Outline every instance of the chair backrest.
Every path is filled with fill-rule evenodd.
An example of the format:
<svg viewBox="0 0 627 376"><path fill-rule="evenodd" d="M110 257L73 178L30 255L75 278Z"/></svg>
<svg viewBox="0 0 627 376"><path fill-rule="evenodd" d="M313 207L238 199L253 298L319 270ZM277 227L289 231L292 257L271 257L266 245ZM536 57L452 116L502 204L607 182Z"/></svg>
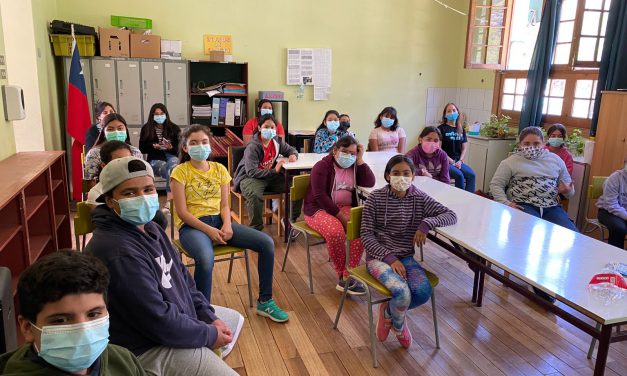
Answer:
<svg viewBox="0 0 627 376"><path fill-rule="evenodd" d="M74 227L75 235L84 235L93 232L94 226L91 217L91 209L87 203L83 202L78 202L76 209L76 215L74 219Z"/></svg>
<svg viewBox="0 0 627 376"><path fill-rule="evenodd" d="M304 174L302 175L298 175L293 177L292 184L290 191L290 201L292 202L304 199L308 189L310 181L310 174Z"/></svg>
<svg viewBox="0 0 627 376"><path fill-rule="evenodd" d="M8 267L0 267L0 353L10 352L14 350L18 347L17 342L17 335L13 293L11 273Z"/></svg>
<svg viewBox="0 0 627 376"><path fill-rule="evenodd" d="M603 194L603 190L604 184L607 179L607 177L601 176L593 176L592 180L592 184L589 186L588 193L588 198L591 199L597 199Z"/></svg>
<svg viewBox="0 0 627 376"><path fill-rule="evenodd" d="M346 237L347 241L358 239L360 236L360 232L363 210L363 206L359 206L357 207L351 208L349 221L347 222L346 233Z"/></svg>
<svg viewBox="0 0 627 376"><path fill-rule="evenodd" d="M245 146L230 146L228 149L228 159L227 168L230 175L232 177L239 164L243 158L245 149Z"/></svg>

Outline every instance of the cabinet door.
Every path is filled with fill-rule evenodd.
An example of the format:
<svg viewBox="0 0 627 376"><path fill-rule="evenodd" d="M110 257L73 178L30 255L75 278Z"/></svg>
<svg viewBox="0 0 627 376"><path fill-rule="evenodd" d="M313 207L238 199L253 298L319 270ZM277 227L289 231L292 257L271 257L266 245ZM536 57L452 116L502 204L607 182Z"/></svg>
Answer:
<svg viewBox="0 0 627 376"><path fill-rule="evenodd" d="M147 123L150 109L154 103L164 103L164 82L163 63L159 61L143 61L141 64L142 86L143 120Z"/></svg>
<svg viewBox="0 0 627 376"><path fill-rule="evenodd" d="M116 82L115 62L111 59L92 59L92 71L93 95L94 104L102 101L112 103L116 110L118 109Z"/></svg>
<svg viewBox="0 0 627 376"><path fill-rule="evenodd" d="M165 82L166 104L172 121L179 125L189 124L189 119L188 112L189 108L188 101L189 96L187 72L187 62L165 62Z"/></svg>
<svg viewBox="0 0 627 376"><path fill-rule="evenodd" d="M80 59L86 88L86 94L90 111L90 117L93 123L95 121L95 117L93 113L92 89L91 80L91 68L89 59L85 58ZM64 66L65 70L65 92L67 96L68 89L67 87L69 80L69 75L71 64L71 58L64 58L65 62Z"/></svg>
<svg viewBox="0 0 627 376"><path fill-rule="evenodd" d="M482 143L476 142L474 140L468 142L467 160L467 164L472 168L475 173L476 177L476 189L480 189L485 192L489 187L489 182L485 183L484 180L485 175L486 163L488 151L488 147Z"/></svg>
<svg viewBox="0 0 627 376"><path fill-rule="evenodd" d="M142 115L140 81L140 69L139 62L135 60L121 60L116 61L117 73L117 88L119 104L118 111L126 120L129 125L139 125L143 124Z"/></svg>

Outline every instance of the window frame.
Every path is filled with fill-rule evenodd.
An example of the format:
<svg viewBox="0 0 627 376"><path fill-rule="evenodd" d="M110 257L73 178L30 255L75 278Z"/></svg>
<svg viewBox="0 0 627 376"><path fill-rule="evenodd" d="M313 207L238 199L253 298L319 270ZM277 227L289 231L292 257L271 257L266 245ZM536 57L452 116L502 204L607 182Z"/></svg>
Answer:
<svg viewBox="0 0 627 376"><path fill-rule="evenodd" d="M481 69L500 70L506 68L509 48L509 39L514 0L503 0L505 5L496 7L504 9L504 21L502 26L492 27L496 29L502 29L501 44L491 46L500 47L499 64L476 63L472 63L473 41L474 34L473 31L476 27L473 23L476 13L476 8L483 7L489 8L487 26L484 27L487 29L486 38L489 44L489 31L491 27L490 22L493 5L484 5L476 4L476 0L470 0L469 11L467 26L467 34L464 59L464 68L469 69ZM485 46L487 56L487 48L491 45L487 44Z"/></svg>

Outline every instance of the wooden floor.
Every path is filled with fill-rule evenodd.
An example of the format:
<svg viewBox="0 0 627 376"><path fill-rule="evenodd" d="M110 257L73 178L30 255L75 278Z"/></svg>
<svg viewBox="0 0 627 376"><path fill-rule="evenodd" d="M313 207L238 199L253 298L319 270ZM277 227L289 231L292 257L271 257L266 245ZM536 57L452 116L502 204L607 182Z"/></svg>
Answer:
<svg viewBox="0 0 627 376"><path fill-rule="evenodd" d="M436 293L441 349L435 348L431 307L429 303L410 311L407 318L415 341L409 350L402 349L393 335L386 342L377 344L379 367L375 369L371 366L366 302L358 297L347 300L338 330L331 329L341 294L335 290L337 280L323 244L312 248L312 262L315 294L309 294L305 252L300 239L290 251L286 272L280 272L285 246L273 227L266 230L275 236L274 299L290 316L289 322L280 325L258 315L249 307L244 261L236 260L232 282L227 284L227 263L217 263L214 269L212 303L236 309L247 318L236 347L225 361L242 375L592 375L595 360L585 359L591 337L486 276L486 294L481 309L471 305L472 273L465 263L432 243L426 244L424 266L438 275L440 280ZM627 342L611 344L605 375L627 375ZM253 296L257 298L258 284L255 254L251 251Z"/></svg>

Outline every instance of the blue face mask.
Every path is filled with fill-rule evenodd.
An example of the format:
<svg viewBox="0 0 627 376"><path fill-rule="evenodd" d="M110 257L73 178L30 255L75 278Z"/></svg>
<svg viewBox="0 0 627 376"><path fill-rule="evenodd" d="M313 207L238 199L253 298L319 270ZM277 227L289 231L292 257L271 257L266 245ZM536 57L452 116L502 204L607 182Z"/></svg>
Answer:
<svg viewBox="0 0 627 376"><path fill-rule="evenodd" d="M154 115L153 117L154 121L158 124L164 124L167 118L165 114L161 114L163 115Z"/></svg>
<svg viewBox="0 0 627 376"><path fill-rule="evenodd" d="M336 160L339 166L343 168L348 168L352 166L355 162L356 160L356 156L348 153L340 152Z"/></svg>
<svg viewBox="0 0 627 376"><path fill-rule="evenodd" d="M120 208L120 218L129 223L136 225L143 225L151 221L154 217L159 207L158 195L156 194L145 195L117 200L117 202Z"/></svg>
<svg viewBox="0 0 627 376"><path fill-rule="evenodd" d="M381 124L386 128L389 128L393 126L395 122L395 119L392 119L387 117L383 117L381 120Z"/></svg>
<svg viewBox="0 0 627 376"><path fill-rule="evenodd" d="M326 121L326 127L327 127L329 131L335 132L339 127L340 126L340 122L338 121Z"/></svg>
<svg viewBox="0 0 627 376"><path fill-rule="evenodd" d="M555 147L559 147L563 145L566 142L561 138L549 138L548 140L548 144L551 146Z"/></svg>
<svg viewBox="0 0 627 376"><path fill-rule="evenodd" d="M70 372L75 372L87 369L91 366L107 347L109 334L109 316L107 316L96 320L82 323L67 325L58 325L46 326L40 328L31 323L32 326L41 332L41 349L34 348L38 351L38 355L48 363L60 369Z"/></svg>
<svg viewBox="0 0 627 376"><path fill-rule="evenodd" d="M127 133L124 131L108 131L110 132L105 131L105 137L107 141L111 141L114 140L118 141L125 142L127 138Z"/></svg>
<svg viewBox="0 0 627 376"><path fill-rule="evenodd" d="M273 114L273 110L271 109L260 109L260 115L262 116L266 115Z"/></svg>
<svg viewBox="0 0 627 376"><path fill-rule="evenodd" d="M188 146L188 154L190 155L191 159L198 161L202 161L207 160L211 152L211 148L209 144L202 144L204 145L200 145Z"/></svg>
<svg viewBox="0 0 627 376"><path fill-rule="evenodd" d="M270 140L276 137L276 129L268 128L262 128L261 130L261 134L262 138L266 140Z"/></svg>
<svg viewBox="0 0 627 376"><path fill-rule="evenodd" d="M446 117L448 121L456 121L459 116L459 113L457 112L454 112L446 114Z"/></svg>

